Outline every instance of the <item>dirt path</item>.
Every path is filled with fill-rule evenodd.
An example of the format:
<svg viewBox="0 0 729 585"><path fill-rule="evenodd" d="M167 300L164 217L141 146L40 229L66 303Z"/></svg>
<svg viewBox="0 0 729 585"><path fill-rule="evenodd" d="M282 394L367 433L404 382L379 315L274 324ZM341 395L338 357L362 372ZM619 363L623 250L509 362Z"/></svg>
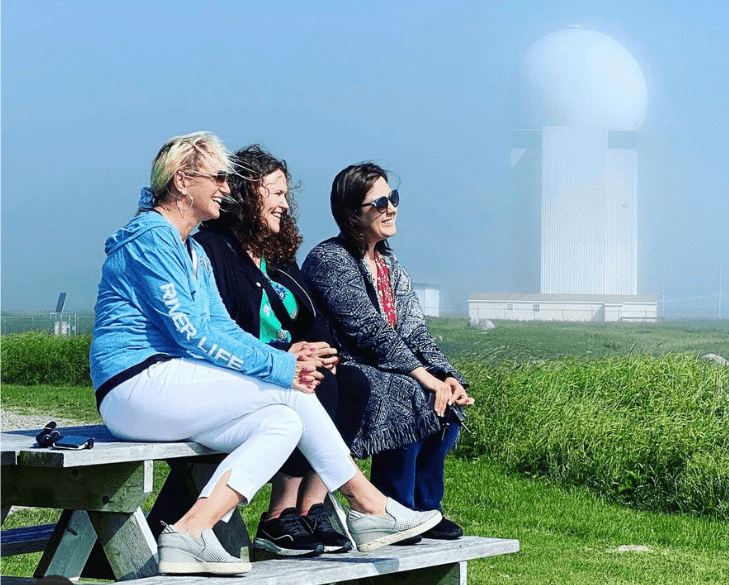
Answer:
<svg viewBox="0 0 729 585"><path fill-rule="evenodd" d="M55 420L59 426L72 426L78 424L84 424L76 421L65 419L49 417L48 415L32 414L21 414L10 411L0 410L0 424L2 431L32 429L37 429L40 431L50 420Z"/></svg>

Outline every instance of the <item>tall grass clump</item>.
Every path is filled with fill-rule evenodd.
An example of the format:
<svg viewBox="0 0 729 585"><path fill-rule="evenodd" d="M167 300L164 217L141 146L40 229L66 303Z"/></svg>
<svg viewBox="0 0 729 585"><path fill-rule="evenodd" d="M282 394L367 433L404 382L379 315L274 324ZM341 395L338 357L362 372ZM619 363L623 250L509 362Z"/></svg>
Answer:
<svg viewBox="0 0 729 585"><path fill-rule="evenodd" d="M566 357L562 359L517 365L510 361L490 366L467 360L457 365L471 383L471 392L477 404L470 409L468 424L473 433L463 435L460 453L473 456L486 455L505 464L510 469L531 475L546 477L564 485L581 485L610 499L652 511L681 512L729 521L729 369L685 353L661 356L639 355L587 358Z"/></svg>
<svg viewBox="0 0 729 585"><path fill-rule="evenodd" d="M2 363L1 378L3 384L33 385L37 384L64 385L90 385L89 351L91 340L91 335L82 335L68 338L35 331L1 336L0 347Z"/></svg>

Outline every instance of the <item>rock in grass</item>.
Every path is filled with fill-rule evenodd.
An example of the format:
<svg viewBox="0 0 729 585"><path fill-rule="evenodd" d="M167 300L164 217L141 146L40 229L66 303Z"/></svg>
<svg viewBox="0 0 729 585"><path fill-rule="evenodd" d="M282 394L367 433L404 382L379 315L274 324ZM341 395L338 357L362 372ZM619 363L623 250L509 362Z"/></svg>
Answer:
<svg viewBox="0 0 729 585"><path fill-rule="evenodd" d="M617 552L648 552L649 550L647 546L641 545L622 545L617 548Z"/></svg>
<svg viewBox="0 0 729 585"><path fill-rule="evenodd" d="M487 319L475 319L471 318L469 321L469 327L478 328L487 331L495 328L495 326L491 320Z"/></svg>
<svg viewBox="0 0 729 585"><path fill-rule="evenodd" d="M710 353L703 356L702 355L702 359L713 361L718 364L729 367L729 360L726 359L716 354Z"/></svg>

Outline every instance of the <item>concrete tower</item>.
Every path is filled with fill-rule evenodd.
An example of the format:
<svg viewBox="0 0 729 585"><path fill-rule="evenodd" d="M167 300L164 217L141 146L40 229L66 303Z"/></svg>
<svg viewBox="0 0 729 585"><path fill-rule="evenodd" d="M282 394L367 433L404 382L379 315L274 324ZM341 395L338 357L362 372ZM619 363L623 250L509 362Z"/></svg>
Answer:
<svg viewBox="0 0 729 585"><path fill-rule="evenodd" d="M647 88L641 69L633 57L621 44L602 34L576 26L544 36L529 47L519 66L516 127L512 135L511 162L514 188L515 210L512 255L515 288L524 292L547 294L592 295L637 295L637 158L635 148L637 133L645 117L647 105Z"/></svg>

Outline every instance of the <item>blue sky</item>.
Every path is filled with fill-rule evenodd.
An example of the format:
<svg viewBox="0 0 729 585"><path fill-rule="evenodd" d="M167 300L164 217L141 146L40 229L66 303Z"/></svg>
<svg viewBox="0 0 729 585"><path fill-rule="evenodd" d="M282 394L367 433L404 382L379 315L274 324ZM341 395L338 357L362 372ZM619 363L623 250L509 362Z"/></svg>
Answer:
<svg viewBox="0 0 729 585"><path fill-rule="evenodd" d="M648 85L649 105L639 144L639 232L640 292L673 299L706 298L667 305L686 311L716 312L720 267L724 278L724 315L729 314L729 142L729 79L729 6L719 2L564 1L356 2L347 0L294 2L123 0L4 0L2 8L2 310L53 309L60 291L68 291L68 309L93 309L106 237L134 214L139 189L147 183L151 160L167 137L200 129L215 131L232 150L256 141L289 163L294 179L301 182L299 223L305 239L300 255L336 231L327 206L331 180L344 165L374 159L400 175L402 202L393 248L416 281L439 284L444 305L465 307L468 293L502 290L508 281L509 194L508 167L512 71L528 46L543 35L574 24L606 34L624 45L640 64Z"/></svg>

